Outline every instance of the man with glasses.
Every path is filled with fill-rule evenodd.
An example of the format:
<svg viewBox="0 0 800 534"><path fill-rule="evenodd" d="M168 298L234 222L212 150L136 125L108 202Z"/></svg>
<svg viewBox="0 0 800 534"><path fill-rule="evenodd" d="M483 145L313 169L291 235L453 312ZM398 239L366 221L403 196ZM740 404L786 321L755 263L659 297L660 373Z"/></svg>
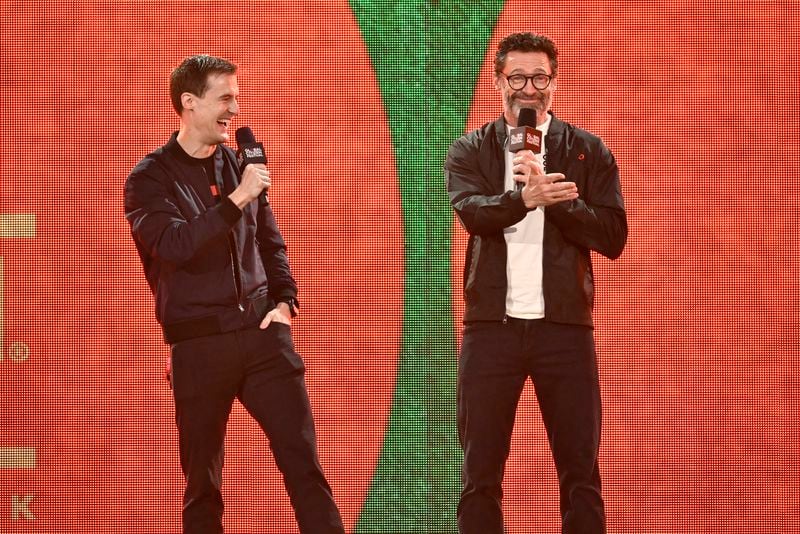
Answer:
<svg viewBox="0 0 800 534"><path fill-rule="evenodd" d="M291 501L300 533L344 534L342 520L318 460L315 431L304 379L305 366L294 348L290 326L297 307L297 287L290 270L284 242L269 204L258 200L271 185L270 173L264 164L250 164L240 171L235 154L227 145L232 120L239 112L236 66L226 60L206 55L188 57L171 73L170 94L173 106L180 119L180 128L165 145L144 157L131 172L125 184L125 212L148 282L156 300L156 314L171 352L171 376L181 465L186 482L183 500L183 531L190 534L223 532L222 476L225 430L234 400L238 399L265 432Z"/></svg>
<svg viewBox="0 0 800 534"><path fill-rule="evenodd" d="M509 35L500 42L495 57L494 85L502 97L503 113L499 119L461 137L452 144L445 165L450 201L469 237L464 276L465 315L458 375L458 412L459 434L464 452L463 487L458 508L458 523L461 534L502 534L502 483L519 398L528 377L532 379L558 475L562 528L565 533L605 533L605 518L598 465L601 421L601 404L592 317L594 293L590 251L615 259L623 252L628 229L615 158L598 137L556 118L550 110L557 83L558 54L555 44L546 36L522 33ZM524 149L512 154L507 145L510 129L516 126L522 108L534 109L537 128L543 136L544 155Z"/></svg>

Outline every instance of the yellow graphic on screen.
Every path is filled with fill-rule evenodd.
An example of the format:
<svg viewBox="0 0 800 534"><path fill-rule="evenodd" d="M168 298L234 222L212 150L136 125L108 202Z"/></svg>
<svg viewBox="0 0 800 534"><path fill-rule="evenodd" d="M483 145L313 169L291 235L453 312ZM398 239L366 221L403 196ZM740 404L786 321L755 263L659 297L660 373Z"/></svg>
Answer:
<svg viewBox="0 0 800 534"><path fill-rule="evenodd" d="M3 257L0 255L0 362L22 363L28 360L30 350L26 343L18 341L13 342L6 346L4 335L4 276ZM0 238L34 238L36 229L35 220L35 214L0 214ZM0 448L0 469L34 469L36 465L36 449L32 447L9 446ZM11 520L34 520L35 516L30 509L30 505L34 498L34 494L18 495L14 493L11 497Z"/></svg>

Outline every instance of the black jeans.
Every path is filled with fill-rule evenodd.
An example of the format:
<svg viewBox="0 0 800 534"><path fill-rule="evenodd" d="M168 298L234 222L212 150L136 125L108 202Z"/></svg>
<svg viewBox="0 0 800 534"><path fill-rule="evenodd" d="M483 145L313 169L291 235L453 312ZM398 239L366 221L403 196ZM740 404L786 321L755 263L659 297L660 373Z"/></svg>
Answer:
<svg viewBox="0 0 800 534"><path fill-rule="evenodd" d="M459 434L464 452L463 488L458 508L458 523L461 534L499 534L504 531L501 504L504 467L510 450L511 437L518 403L526 379L531 376L559 479L562 533L605 533L605 520L598 465L601 419L601 408L595 347L592 330L588 327L550 323L543 320L525 320L509 318L507 322L478 322L465 325L459 362L458 401Z"/></svg>
<svg viewBox="0 0 800 534"><path fill-rule="evenodd" d="M183 504L183 528L185 533L219 533L223 531L222 523L223 505L221 491L225 431L234 398L238 399L265 432L295 512L300 531L304 533L344 533L342 522L317 456L315 431L304 379L305 367L293 344L289 326L273 322L266 330L254 328L182 341L172 345L172 378L181 463L186 482Z"/></svg>

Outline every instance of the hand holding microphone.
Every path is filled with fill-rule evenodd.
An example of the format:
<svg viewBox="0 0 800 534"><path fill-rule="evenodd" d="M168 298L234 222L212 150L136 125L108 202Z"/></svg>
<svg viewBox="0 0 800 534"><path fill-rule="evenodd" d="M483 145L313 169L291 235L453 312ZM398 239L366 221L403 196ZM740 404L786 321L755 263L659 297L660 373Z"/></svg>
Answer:
<svg viewBox="0 0 800 534"><path fill-rule="evenodd" d="M249 127L244 126L236 130L236 139L238 147L237 158L242 176L240 184L229 197L240 209L258 197L260 206L268 206L267 191L271 185L270 172L266 167L267 160L263 144L257 142L252 131Z"/></svg>
<svg viewBox="0 0 800 534"><path fill-rule="evenodd" d="M511 130L509 142L509 150L516 153L513 159L514 166L512 170L517 190L522 191L522 200L527 208L532 209L578 198L577 187L574 182L560 182L565 179L565 175L560 173L545 173L541 157L542 151L542 134L536 127L536 112L530 108L524 108L520 110L517 127Z"/></svg>
<svg viewBox="0 0 800 534"><path fill-rule="evenodd" d="M516 184L516 190L521 190L527 183L530 176L534 174L545 174L538 154L542 153L542 134L536 127L536 111L531 108L522 108L519 114L516 127L511 129L509 139L509 150L515 154L513 161L514 166L512 170Z"/></svg>

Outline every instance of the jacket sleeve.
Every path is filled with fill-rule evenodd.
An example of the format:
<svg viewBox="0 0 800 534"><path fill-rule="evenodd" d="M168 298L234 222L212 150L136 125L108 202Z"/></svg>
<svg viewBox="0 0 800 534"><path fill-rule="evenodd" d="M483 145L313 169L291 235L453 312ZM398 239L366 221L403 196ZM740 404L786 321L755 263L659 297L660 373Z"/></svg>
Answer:
<svg viewBox="0 0 800 534"><path fill-rule="evenodd" d="M270 297L276 302L289 302L297 304L297 285L292 275L286 251L286 246L275 219L271 207L258 204L257 223L257 238L259 251L267 276Z"/></svg>
<svg viewBox="0 0 800 534"><path fill-rule="evenodd" d="M481 235L494 234L521 221L529 210L525 207L519 191L508 191L501 194L494 194L489 180L482 171L481 161L498 157L485 145L477 145L471 142L469 137L462 137L451 145L444 167L448 192L451 204L465 229L471 234ZM494 171L502 174L502 166ZM494 177L502 181L504 177Z"/></svg>
<svg viewBox="0 0 800 534"><path fill-rule="evenodd" d="M188 220L181 213L171 193L153 169L154 163L139 165L130 175L125 184L125 213L135 240L151 257L174 264L182 264L192 259L208 242L229 232L242 215L241 210L228 199Z"/></svg>
<svg viewBox="0 0 800 534"><path fill-rule="evenodd" d="M623 198L620 185L618 168L613 155L599 139L595 148L597 155L587 177L585 190L581 191L578 199L559 203L545 208L546 218L557 226L565 238L580 246L597 252L610 259L615 259L621 255L627 239L628 228ZM571 180L567 174L566 180Z"/></svg>

